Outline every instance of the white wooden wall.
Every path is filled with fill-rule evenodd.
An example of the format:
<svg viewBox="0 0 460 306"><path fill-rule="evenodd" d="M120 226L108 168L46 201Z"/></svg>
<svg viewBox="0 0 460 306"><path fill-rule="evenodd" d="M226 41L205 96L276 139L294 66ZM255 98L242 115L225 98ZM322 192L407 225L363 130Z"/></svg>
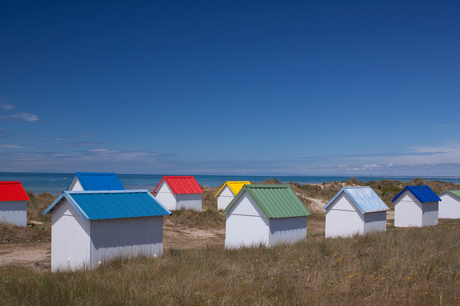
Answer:
<svg viewBox="0 0 460 306"><path fill-rule="evenodd" d="M378 212L373 212L364 214L364 233L368 233L378 231L386 231L386 224L387 216L386 211L382 211Z"/></svg>
<svg viewBox="0 0 460 306"><path fill-rule="evenodd" d="M71 184L69 188L69 191L84 191L84 189L79 180L78 177L75 177Z"/></svg>
<svg viewBox="0 0 460 306"><path fill-rule="evenodd" d="M182 208L195 210L200 211L202 210L202 194L176 194L175 196L176 196L177 203L176 205L178 211Z"/></svg>
<svg viewBox="0 0 460 306"><path fill-rule="evenodd" d="M220 193L217 198L218 202L217 208L218 210L222 210L226 208L233 199L235 195L233 193L227 184L222 191Z"/></svg>
<svg viewBox="0 0 460 306"><path fill-rule="evenodd" d="M0 203L0 223L8 223L14 225L23 226L27 226L27 206L26 201L5 201Z"/></svg>
<svg viewBox="0 0 460 306"><path fill-rule="evenodd" d="M326 220L325 237L336 237L340 236L345 237L349 237L358 234L364 234L364 215L359 210L348 196L343 191L326 210Z"/></svg>
<svg viewBox="0 0 460 306"><path fill-rule="evenodd" d="M91 257L90 264L91 268L97 267L98 263L119 257L133 257L141 255L148 256L160 256L163 252L163 216L152 217L125 218L104 220L91 220Z"/></svg>
<svg viewBox="0 0 460 306"><path fill-rule="evenodd" d="M277 243L291 243L302 240L306 240L307 230L307 216L303 217L279 218L269 219L269 227L270 231L269 244L271 247Z"/></svg>
<svg viewBox="0 0 460 306"><path fill-rule="evenodd" d="M447 218L456 219L460 218L460 199L448 193L444 193L439 197L443 200L439 203L439 218Z"/></svg>
<svg viewBox="0 0 460 306"><path fill-rule="evenodd" d="M51 271L64 270L74 270L89 267L90 257L90 222L82 219L78 213L64 197L53 209L52 214L51 252Z"/></svg>
<svg viewBox="0 0 460 306"><path fill-rule="evenodd" d="M438 207L438 203L437 201L435 202L427 202L422 204L422 210L423 214L422 219L422 226L434 226L438 224L438 216L439 212Z"/></svg>
<svg viewBox="0 0 460 306"><path fill-rule="evenodd" d="M226 248L237 248L243 246L251 246L261 244L269 245L269 220L265 217L256 204L246 191L239 197L239 198L226 215L226 231L225 244Z"/></svg>
<svg viewBox="0 0 460 306"><path fill-rule="evenodd" d="M410 192L406 190L395 202L395 206L394 227L422 227L422 215L423 217L422 209L422 205L418 199Z"/></svg>
<svg viewBox="0 0 460 306"><path fill-rule="evenodd" d="M155 196L163 205L165 207L169 210L177 210L177 207L176 196L165 181L162 181L161 185L160 185Z"/></svg>

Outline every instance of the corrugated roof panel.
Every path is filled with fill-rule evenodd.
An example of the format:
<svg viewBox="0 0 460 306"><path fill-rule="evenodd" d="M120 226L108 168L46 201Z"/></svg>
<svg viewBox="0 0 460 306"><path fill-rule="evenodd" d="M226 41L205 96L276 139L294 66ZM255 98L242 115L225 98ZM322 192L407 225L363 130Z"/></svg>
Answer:
<svg viewBox="0 0 460 306"><path fill-rule="evenodd" d="M256 185L244 185L243 187L223 212L226 213L244 191L247 191L267 218L279 218L298 217L312 215L303 203L297 196L289 185L262 185L258 184Z"/></svg>
<svg viewBox="0 0 460 306"><path fill-rule="evenodd" d="M402 194L407 190L413 194L421 203L431 202L442 201L436 193L430 189L427 185L422 185L424 186L407 186L391 201L393 202Z"/></svg>
<svg viewBox="0 0 460 306"><path fill-rule="evenodd" d="M363 213L375 212L389 210L388 206L383 202L379 196L375 193L371 187L345 187L345 191L347 194L359 208Z"/></svg>
<svg viewBox="0 0 460 306"><path fill-rule="evenodd" d="M154 192L155 193L163 181L165 181L171 189L174 194L194 194L203 193L203 191L193 176L164 176L160 182L155 189Z"/></svg>
<svg viewBox="0 0 460 306"><path fill-rule="evenodd" d="M252 184L248 181L227 181L219 190L216 194L215 196L216 198L219 194L224 188L227 184L235 196L238 193L245 184Z"/></svg>
<svg viewBox="0 0 460 306"><path fill-rule="evenodd" d="M460 199L460 190L448 190L444 191L438 194L438 196L440 196L445 193L448 193L459 199Z"/></svg>
<svg viewBox="0 0 460 306"><path fill-rule="evenodd" d="M161 203L156 199L146 190L129 190L127 191L66 191L48 207L44 214L48 213L60 200L64 196L72 204L85 220L92 220L126 218L170 215L172 213L160 204Z"/></svg>
<svg viewBox="0 0 460 306"><path fill-rule="evenodd" d="M343 192L345 192L357 207L361 213L368 213L372 212L385 211L390 209L388 207L373 190L370 186L364 186L362 187L343 187L328 203L323 209L326 209L329 205L333 203L338 196Z"/></svg>
<svg viewBox="0 0 460 306"><path fill-rule="evenodd" d="M0 182L0 201L28 201L29 199L28 195L19 181L2 181L4 182Z"/></svg>
<svg viewBox="0 0 460 306"><path fill-rule="evenodd" d="M76 175L81 184L86 191L95 190L124 190L124 188L120 181L118 177L115 173L101 173L81 172L77 172Z"/></svg>

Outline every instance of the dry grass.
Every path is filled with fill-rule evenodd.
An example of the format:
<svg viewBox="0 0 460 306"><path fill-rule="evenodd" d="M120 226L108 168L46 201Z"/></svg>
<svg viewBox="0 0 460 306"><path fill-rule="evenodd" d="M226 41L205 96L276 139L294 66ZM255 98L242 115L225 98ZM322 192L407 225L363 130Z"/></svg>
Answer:
<svg viewBox="0 0 460 306"><path fill-rule="evenodd" d="M26 227L16 226L4 223L0 223L0 243L19 243L38 242L49 241L51 236L51 219L50 215L44 216L42 214L45 209L55 200L54 196L48 193L44 193L37 196L32 192L27 192L30 199L27 203L27 208L28 226Z"/></svg>
<svg viewBox="0 0 460 306"><path fill-rule="evenodd" d="M36 242L49 241L51 236L51 231L49 227L43 225L39 225L32 227L25 227L13 225L8 224L0 223L0 245L6 243L21 243Z"/></svg>
<svg viewBox="0 0 460 306"><path fill-rule="evenodd" d="M27 203L27 210L28 224L31 221L36 221L43 222L47 227L51 227L51 215L49 214L43 216L43 213L56 198L56 197L48 193L43 193L39 195L35 195L33 192L27 191L30 200Z"/></svg>
<svg viewBox="0 0 460 306"><path fill-rule="evenodd" d="M169 226L181 226L193 228L208 229L225 228L225 216L221 212L217 210L217 200L214 196L220 188L211 188L203 187L204 193L202 197L202 211L200 212L192 210L188 210L184 209L176 211L173 211L171 216L165 216L165 223Z"/></svg>
<svg viewBox="0 0 460 306"><path fill-rule="evenodd" d="M166 248L163 256L159 258L120 259L103 264L97 270L54 273L17 267L0 268L0 300L2 305L77 305L100 304L127 305L151 304L170 305L380 305L459 305L460 298L460 220L440 220L439 226L420 228L395 228L390 226L386 232L338 239L325 238L310 229L311 222L324 225L324 215L315 212L308 219L309 227L307 240L293 245L280 245L270 248L258 246L236 250L227 250L221 245L208 245L191 249ZM208 216L202 216L198 213L186 211L170 216L176 225L187 224L197 227L219 228L224 226L225 218L215 207L215 190L205 190L203 207ZM366 182L382 194L396 187L400 189L412 182ZM313 198L322 191L291 183L296 192ZM449 184L427 183L438 193ZM322 187L334 195L338 184Z"/></svg>
<svg viewBox="0 0 460 306"><path fill-rule="evenodd" d="M0 269L0 299L4 305L95 304L137 305L142 304L183 305L331 305L342 304L365 305L458 305L460 298L459 278L460 274L460 221L443 222L437 227L421 228L395 229L387 232L349 238L332 239L309 237L307 241L292 245L279 245L272 248L258 247L227 251L221 246L208 246L189 250L170 249L160 258L119 259L103 265L96 270L65 273L40 272L17 268Z"/></svg>

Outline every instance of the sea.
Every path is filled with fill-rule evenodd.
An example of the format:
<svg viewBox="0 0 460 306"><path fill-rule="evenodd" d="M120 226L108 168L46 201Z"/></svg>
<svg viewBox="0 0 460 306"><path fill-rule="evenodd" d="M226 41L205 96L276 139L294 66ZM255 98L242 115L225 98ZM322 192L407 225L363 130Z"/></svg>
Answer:
<svg viewBox="0 0 460 306"><path fill-rule="evenodd" d="M18 173L0 172L0 181L20 181L25 190L32 191L36 194L47 192L56 195L67 189L76 173ZM281 183L294 182L302 185L309 184L327 183L337 181L348 181L351 176L257 176L235 175L194 175L198 183L203 186L210 187L217 187L228 181L239 181L262 182L268 179L278 179ZM145 189L153 191L164 175L150 174L117 174L125 189ZM391 177L355 176L359 182L378 181L383 179L408 181L416 177ZM457 177L420 177L429 180L438 180L457 184Z"/></svg>

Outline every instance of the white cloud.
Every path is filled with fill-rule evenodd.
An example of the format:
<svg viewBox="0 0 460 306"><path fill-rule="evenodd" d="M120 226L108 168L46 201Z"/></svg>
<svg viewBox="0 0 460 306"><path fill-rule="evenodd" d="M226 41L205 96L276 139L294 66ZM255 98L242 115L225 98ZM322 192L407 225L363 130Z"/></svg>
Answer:
<svg viewBox="0 0 460 306"><path fill-rule="evenodd" d="M23 147L15 145L0 145L0 148L4 148L15 149L22 149Z"/></svg>
<svg viewBox="0 0 460 306"><path fill-rule="evenodd" d="M22 113L18 113L7 116L0 116L0 119L6 121L16 121L35 122L40 121L38 117L36 115L24 112L20 112Z"/></svg>
<svg viewBox="0 0 460 306"><path fill-rule="evenodd" d="M8 104L4 104L0 105L1 108L6 111L12 111L15 107L14 105Z"/></svg>
<svg viewBox="0 0 460 306"><path fill-rule="evenodd" d="M363 166L364 169L375 168L379 168L382 166L375 164L367 164Z"/></svg>

